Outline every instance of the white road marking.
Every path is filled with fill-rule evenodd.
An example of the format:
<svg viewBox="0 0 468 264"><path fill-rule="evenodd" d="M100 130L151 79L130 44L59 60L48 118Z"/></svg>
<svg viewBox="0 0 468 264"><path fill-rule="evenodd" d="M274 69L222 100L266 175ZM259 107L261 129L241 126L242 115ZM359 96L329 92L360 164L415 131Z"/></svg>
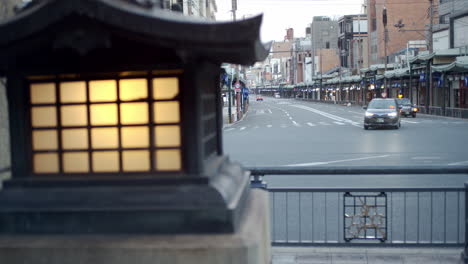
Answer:
<svg viewBox="0 0 468 264"><path fill-rule="evenodd" d="M440 157L413 157L410 159L417 160L438 160L442 158Z"/></svg>
<svg viewBox="0 0 468 264"><path fill-rule="evenodd" d="M331 125L325 122L319 122L319 124L324 125Z"/></svg>
<svg viewBox="0 0 468 264"><path fill-rule="evenodd" d="M290 120L292 120L292 117L289 117Z"/></svg>
<svg viewBox="0 0 468 264"><path fill-rule="evenodd" d="M338 160L334 161L322 162L304 163L298 164L284 165L288 167L301 166L310 166L325 165L335 163L345 162L352 161L364 160L382 158L388 157L391 155L384 155L380 156L375 156L367 157L352 159Z"/></svg>
<svg viewBox="0 0 468 264"><path fill-rule="evenodd" d="M328 113L322 111L309 107L301 105L291 105L294 107L300 108L306 110L316 113L331 119L335 121L353 124L358 124L358 123L349 119L344 118Z"/></svg>
<svg viewBox="0 0 468 264"><path fill-rule="evenodd" d="M460 162L450 163L447 165L452 166L461 165L468 164L468 161L462 161Z"/></svg>
<svg viewBox="0 0 468 264"><path fill-rule="evenodd" d="M406 123L410 123L417 124L421 122L418 122L405 120L401 120L402 122Z"/></svg>
<svg viewBox="0 0 468 264"><path fill-rule="evenodd" d="M310 126L312 127L316 126L314 124L309 122L309 123L306 124Z"/></svg>
<svg viewBox="0 0 468 264"><path fill-rule="evenodd" d="M240 130L241 131L246 129L246 127L241 127Z"/></svg>
<svg viewBox="0 0 468 264"><path fill-rule="evenodd" d="M267 110L271 115L272 113L271 109L267 109Z"/></svg>
<svg viewBox="0 0 468 264"><path fill-rule="evenodd" d="M234 128L228 128L223 130L226 132L231 131L236 129Z"/></svg>
<svg viewBox="0 0 468 264"><path fill-rule="evenodd" d="M332 122L338 125L345 125L345 124L340 122L334 121L336 122Z"/></svg>
<svg viewBox="0 0 468 264"><path fill-rule="evenodd" d="M271 125L267 125L268 128L271 128L273 126Z"/></svg>
<svg viewBox="0 0 468 264"><path fill-rule="evenodd" d="M292 121L295 126L300 127L300 126L296 121Z"/></svg>

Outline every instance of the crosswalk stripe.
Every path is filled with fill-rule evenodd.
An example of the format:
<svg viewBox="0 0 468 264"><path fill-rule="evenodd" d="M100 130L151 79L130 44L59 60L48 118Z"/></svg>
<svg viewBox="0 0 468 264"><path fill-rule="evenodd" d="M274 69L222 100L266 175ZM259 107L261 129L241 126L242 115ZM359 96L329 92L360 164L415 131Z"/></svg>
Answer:
<svg viewBox="0 0 468 264"><path fill-rule="evenodd" d="M312 126L310 127L316 126L312 123L308 122L307 125Z"/></svg>
<svg viewBox="0 0 468 264"><path fill-rule="evenodd" d="M402 122L409 123L418 124L419 122L405 120L401 120Z"/></svg>
<svg viewBox="0 0 468 264"><path fill-rule="evenodd" d="M240 130L241 131L246 129L246 127L241 127Z"/></svg>
<svg viewBox="0 0 468 264"><path fill-rule="evenodd" d="M325 122L318 122L322 125L331 125Z"/></svg>
<svg viewBox="0 0 468 264"><path fill-rule="evenodd" d="M267 125L268 128L271 128L273 126L271 125Z"/></svg>
<svg viewBox="0 0 468 264"><path fill-rule="evenodd" d="M345 125L345 124L340 122L334 121L336 122L332 122L338 125Z"/></svg>

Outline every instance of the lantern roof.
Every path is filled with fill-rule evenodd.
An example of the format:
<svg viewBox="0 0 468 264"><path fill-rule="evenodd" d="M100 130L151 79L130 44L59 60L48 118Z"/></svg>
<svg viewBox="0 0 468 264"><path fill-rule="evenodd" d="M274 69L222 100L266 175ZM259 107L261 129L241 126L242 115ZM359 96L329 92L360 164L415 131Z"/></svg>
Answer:
<svg viewBox="0 0 468 264"><path fill-rule="evenodd" d="M68 25L75 26L85 20L89 23L84 26L94 25L93 23L104 25L111 31L122 31L132 39L142 40L160 46L173 49L184 56L194 56L213 61L248 65L265 59L269 52L269 44L262 44L259 37L262 15L243 20L232 22L217 22L185 16L177 12L172 12L150 6L136 5L131 2L122 0L42 0L22 10L15 17L0 21L0 71L4 69L6 65L1 59L12 55L8 48L45 32L55 25L62 25L65 31Z"/></svg>

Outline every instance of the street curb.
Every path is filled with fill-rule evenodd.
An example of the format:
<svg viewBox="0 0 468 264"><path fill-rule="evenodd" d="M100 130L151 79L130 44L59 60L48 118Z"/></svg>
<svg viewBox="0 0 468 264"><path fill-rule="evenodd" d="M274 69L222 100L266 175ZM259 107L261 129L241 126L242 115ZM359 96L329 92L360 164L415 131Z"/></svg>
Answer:
<svg viewBox="0 0 468 264"><path fill-rule="evenodd" d="M239 122L243 121L244 118L248 115L249 111L247 111L242 117L242 118L232 123L228 124L223 124L223 129L228 128L233 125L238 123ZM224 121L224 118L223 119Z"/></svg>

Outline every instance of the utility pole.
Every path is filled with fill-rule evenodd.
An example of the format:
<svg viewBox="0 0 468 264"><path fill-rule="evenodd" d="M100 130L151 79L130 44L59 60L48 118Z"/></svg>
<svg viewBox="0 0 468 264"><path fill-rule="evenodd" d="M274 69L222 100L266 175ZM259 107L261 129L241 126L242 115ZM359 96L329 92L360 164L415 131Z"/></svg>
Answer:
<svg viewBox="0 0 468 264"><path fill-rule="evenodd" d="M434 9L434 5L433 0L429 0L430 5L429 9L430 15L429 34L429 42L428 40L429 46L429 53L432 54L433 52L433 29ZM429 89L428 98L426 99L428 103L427 105L428 107L433 105L433 85L432 68L431 70L432 62L430 61L429 60L428 65L429 75ZM426 112L428 109L427 107Z"/></svg>
<svg viewBox="0 0 468 264"><path fill-rule="evenodd" d="M384 66L384 74L387 70L387 60L388 62L387 51L388 34L387 23L387 10L385 6L384 5L383 12L383 17L384 35L384 55L385 59ZM384 75L384 88L386 92L387 90L387 80ZM377 90L378 91L377 96L377 97L381 97L381 90L379 86Z"/></svg>
<svg viewBox="0 0 468 264"><path fill-rule="evenodd" d="M240 93L236 92L235 91L236 97L236 105L237 119L238 121L241 117L241 111L240 107L241 103ZM232 7L233 17L233 21L236 21L237 2L237 1L238 0L232 0ZM239 66L237 65L235 66L236 72L236 83L240 83L240 78Z"/></svg>

